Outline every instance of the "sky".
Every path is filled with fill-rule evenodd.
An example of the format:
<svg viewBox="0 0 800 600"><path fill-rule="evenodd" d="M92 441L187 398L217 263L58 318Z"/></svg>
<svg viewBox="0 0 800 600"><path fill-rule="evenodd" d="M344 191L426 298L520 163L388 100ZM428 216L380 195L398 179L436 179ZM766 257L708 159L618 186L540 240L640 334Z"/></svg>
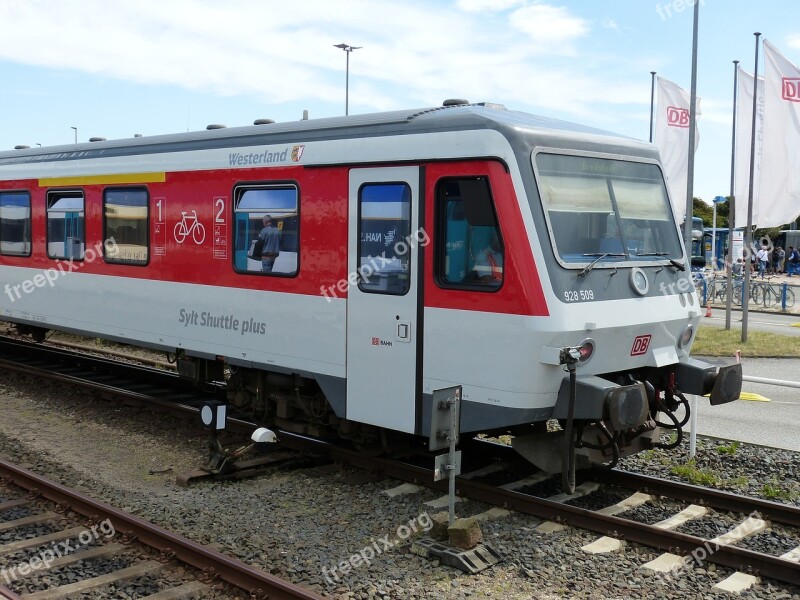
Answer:
<svg viewBox="0 0 800 600"><path fill-rule="evenodd" d="M345 114L346 53L333 44L362 46L349 55L349 113L354 114L440 105L447 97L500 103L511 109L562 119L645 140L649 137L651 71L690 90L693 0L294 0L0 0L0 151L19 145L61 145L81 141L97 135L112 139L199 130L214 122L238 127L266 117L281 122L301 119L305 109L312 119ZM697 94L702 100L693 195L708 201L729 193L734 59L752 72L755 48L753 32L759 31L791 61L800 65L800 2L796 0L700 0Z"/></svg>

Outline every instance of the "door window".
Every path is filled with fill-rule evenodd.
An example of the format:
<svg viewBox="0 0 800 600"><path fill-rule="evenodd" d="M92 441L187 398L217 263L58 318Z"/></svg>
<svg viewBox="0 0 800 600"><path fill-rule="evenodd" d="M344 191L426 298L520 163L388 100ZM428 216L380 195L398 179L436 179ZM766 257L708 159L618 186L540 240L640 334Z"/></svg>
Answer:
<svg viewBox="0 0 800 600"><path fill-rule="evenodd" d="M49 192L47 203L47 242L48 254L50 258L74 260L83 260L85 248L84 229L84 197L81 191L71 192Z"/></svg>
<svg viewBox="0 0 800 600"><path fill-rule="evenodd" d="M366 292L400 295L407 294L410 286L410 249L411 189L406 183L381 183L379 184L365 184L359 191L359 237L358 270L359 289Z"/></svg>

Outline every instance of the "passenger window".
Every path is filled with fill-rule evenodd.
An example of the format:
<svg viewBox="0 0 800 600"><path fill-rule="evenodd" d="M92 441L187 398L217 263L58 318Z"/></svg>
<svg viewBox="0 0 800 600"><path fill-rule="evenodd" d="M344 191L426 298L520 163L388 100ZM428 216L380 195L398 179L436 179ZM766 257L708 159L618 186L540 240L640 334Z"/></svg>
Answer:
<svg viewBox="0 0 800 600"><path fill-rule="evenodd" d="M31 256L31 206L30 195L26 192L0 192L0 254L18 256Z"/></svg>
<svg viewBox="0 0 800 600"><path fill-rule="evenodd" d="M299 196L297 187L293 185L264 185L260 186L242 186L234 189L234 269L239 272L270 275L293 276L298 272L299 244Z"/></svg>
<svg viewBox="0 0 800 600"><path fill-rule="evenodd" d="M47 197L47 249L48 257L56 259L83 260L85 248L84 223L85 218L84 207L84 194L80 191L66 191L64 192L48 192Z"/></svg>
<svg viewBox="0 0 800 600"><path fill-rule="evenodd" d="M493 291L501 286L504 278L504 247L494 208L488 179L484 177L441 180L438 184L436 196L437 222L438 226L436 272L439 283L446 287L459 287L489 291Z"/></svg>
<svg viewBox="0 0 800 600"><path fill-rule="evenodd" d="M403 295L408 292L410 285L410 245L402 241L409 239L411 211L411 189L406 183L365 184L359 191L359 252L358 261L359 289L368 292L397 295Z"/></svg>
<svg viewBox="0 0 800 600"><path fill-rule="evenodd" d="M147 190L138 188L115 188L104 191L104 204L105 258L107 262L137 265L147 265L149 258L149 207Z"/></svg>

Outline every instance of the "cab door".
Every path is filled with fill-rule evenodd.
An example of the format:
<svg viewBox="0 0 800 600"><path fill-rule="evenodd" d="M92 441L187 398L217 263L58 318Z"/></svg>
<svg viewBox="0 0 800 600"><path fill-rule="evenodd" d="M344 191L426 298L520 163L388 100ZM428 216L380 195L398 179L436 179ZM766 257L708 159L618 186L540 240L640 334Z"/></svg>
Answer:
<svg viewBox="0 0 800 600"><path fill-rule="evenodd" d="M410 433L414 433L416 416L418 369L422 358L418 357L419 319L419 238L420 167L351 169L349 183L349 221L347 329L347 419Z"/></svg>

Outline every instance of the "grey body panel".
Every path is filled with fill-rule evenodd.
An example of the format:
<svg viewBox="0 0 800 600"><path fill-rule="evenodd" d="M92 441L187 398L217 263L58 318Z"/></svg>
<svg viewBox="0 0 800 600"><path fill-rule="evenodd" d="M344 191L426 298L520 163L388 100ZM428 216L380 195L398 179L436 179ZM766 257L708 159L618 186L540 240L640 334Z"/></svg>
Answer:
<svg viewBox="0 0 800 600"><path fill-rule="evenodd" d="M533 423L548 420L552 412L552 407L540 408L522 409L484 404L462 400L461 407L461 416L460 431L465 433L485 431L497 428ZM429 394L423 394L421 428L416 434L426 436L430 433L433 396Z"/></svg>

